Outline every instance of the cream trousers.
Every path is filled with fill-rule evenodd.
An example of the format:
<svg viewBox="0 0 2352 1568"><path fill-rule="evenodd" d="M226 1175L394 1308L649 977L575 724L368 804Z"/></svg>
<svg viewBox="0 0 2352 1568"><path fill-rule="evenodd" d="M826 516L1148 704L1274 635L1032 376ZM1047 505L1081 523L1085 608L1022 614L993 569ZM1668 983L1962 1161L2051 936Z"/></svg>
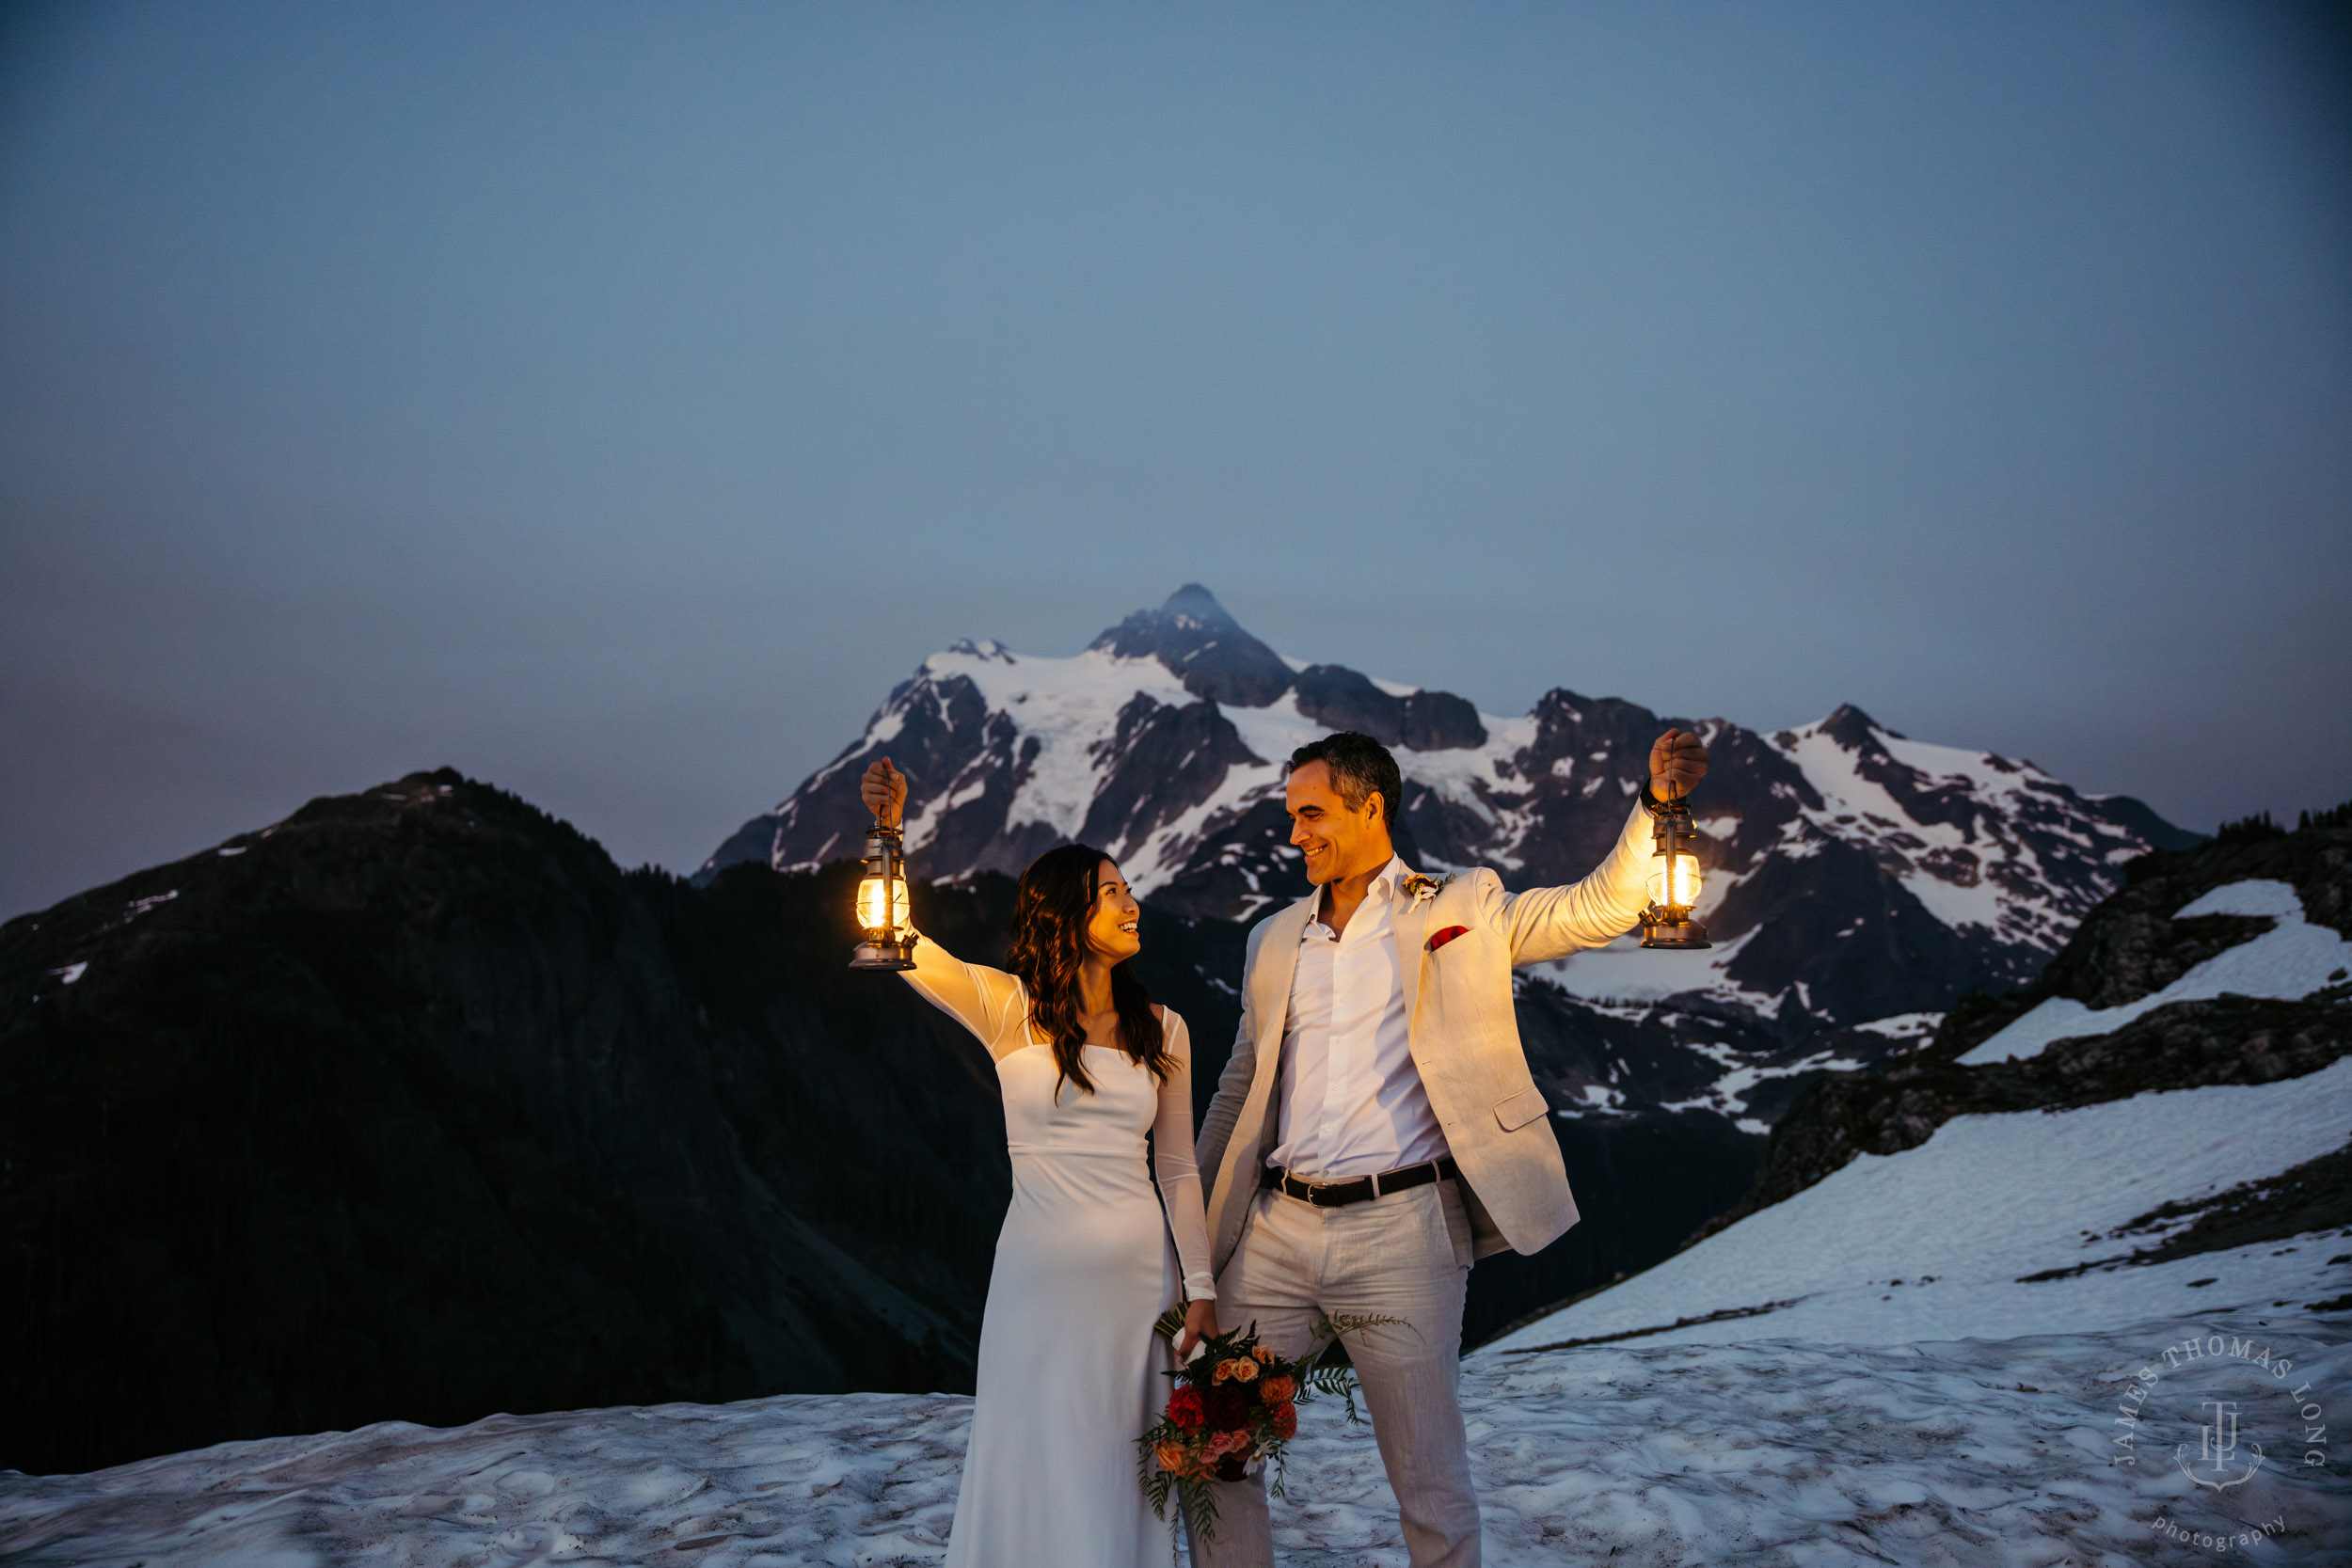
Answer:
<svg viewBox="0 0 2352 1568"><path fill-rule="evenodd" d="M1320 1316L1386 1316L1400 1322L1350 1333L1345 1339L1400 1514L1403 1536L1414 1568L1477 1568L1481 1561L1480 1520L1458 1401L1458 1354L1466 1285L1472 1259L1471 1228L1455 1182L1449 1180L1345 1207L1319 1208L1267 1188L1256 1195L1239 1243L1217 1283L1217 1322L1227 1331L1255 1323L1262 1341L1287 1358L1306 1350ZM1201 1568L1271 1568L1274 1554L1263 1479L1213 1485L1218 1514L1211 1542L1194 1541L1194 1561ZM1294 1469L1289 1483L1311 1491L1317 1478Z"/></svg>

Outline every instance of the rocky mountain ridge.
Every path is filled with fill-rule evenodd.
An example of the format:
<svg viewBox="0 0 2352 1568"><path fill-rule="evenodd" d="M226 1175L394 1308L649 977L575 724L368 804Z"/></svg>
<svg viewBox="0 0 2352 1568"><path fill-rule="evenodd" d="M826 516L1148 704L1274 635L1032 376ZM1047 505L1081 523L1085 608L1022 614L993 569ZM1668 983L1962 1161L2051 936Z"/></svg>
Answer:
<svg viewBox="0 0 2352 1568"><path fill-rule="evenodd" d="M2231 832L2189 850L2153 854L2130 864L2125 886L2099 905L2036 980L1997 997L1973 996L1950 1011L1927 1047L1877 1069L1831 1072L1809 1084L1774 1126L1755 1184L1740 1203L1708 1223L1700 1235L1713 1234L1820 1181L1863 1154L1892 1155L1922 1145L1955 1116L2073 1107L2210 1085L2265 1084L2313 1074L2352 1051L2352 826ZM2263 1194L2222 1194L2213 1203L2230 1223L2206 1223L2204 1240L2226 1246L2352 1222L2347 1148L2268 1184ZM2237 967L2264 994L2167 995L2280 927L2284 916L2199 911L2236 889L2278 889L2321 939L2267 965ZM2069 1033L2044 1042L2027 1021L2053 1000L2083 1005L2063 1014ZM2181 1256L2179 1240L2135 1261ZM2169 1218L2183 1225L2199 1219L2186 1212Z"/></svg>
<svg viewBox="0 0 2352 1568"><path fill-rule="evenodd" d="M916 871L938 879L1018 870L1043 848L1074 839L1105 847L1152 905L1189 917L1245 921L1306 890L1280 803L1282 762L1295 746L1331 728L1361 729L1395 749L1406 783L1399 848L1425 869L1493 865L1514 888L1574 881L1615 842L1657 734L1670 723L1701 733L1715 761L1694 805L1709 843L1702 913L1718 945L1704 953L1641 953L1631 939L1528 974L1535 1003L1595 1048L1558 1082L1572 1104L1595 1115L1645 1105L1710 1108L1760 1133L1789 1090L1783 1080L1880 1061L1923 1040L1943 1010L1971 991L2002 991L2034 976L2136 856L2196 841L2130 798L2085 796L2026 762L1915 742L1848 705L1818 723L1765 736L1722 719L1693 721L1556 688L1518 719L1482 714L1465 699L1283 657L1236 624L1205 589L1189 584L1155 610L1136 612L1067 659L1019 655L995 642L958 642L892 690L863 736L714 851L698 876L748 861L781 869L817 867L855 852L866 820L855 782L872 757L890 753L915 783L907 833Z"/></svg>

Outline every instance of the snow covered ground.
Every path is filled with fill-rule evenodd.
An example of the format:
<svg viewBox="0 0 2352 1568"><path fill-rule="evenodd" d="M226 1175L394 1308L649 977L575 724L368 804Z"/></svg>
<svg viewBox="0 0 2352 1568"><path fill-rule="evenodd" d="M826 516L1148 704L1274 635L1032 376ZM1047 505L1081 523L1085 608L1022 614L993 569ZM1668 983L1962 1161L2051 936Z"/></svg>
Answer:
<svg viewBox="0 0 2352 1568"><path fill-rule="evenodd" d="M2323 1307L2352 1285L2344 1232L2027 1284L2022 1275L2119 1257L2153 1236L2104 1237L2164 1201L2210 1194L2340 1148L2352 1119L2352 1058L2299 1080L2161 1093L2065 1112L1959 1117L1902 1155L1869 1157L1651 1270L1470 1356L1463 1376L1491 1564L2140 1563L2352 1561L2352 1470L2335 1449L2303 1447L2310 1421L2341 1430L2352 1411L2352 1316ZM15 1565L373 1564L474 1568L535 1563L926 1565L943 1559L970 1406L957 1396L849 1396L508 1417L446 1432L389 1422L358 1432L231 1444L78 1477L0 1476L0 1562ZM1311 1407L1276 1527L1285 1568L1400 1568L1406 1560L1371 1433ZM2228 1491L2195 1481L2202 1397L2241 1400L2246 1447L2265 1443L2264 1466ZM2176 1368L2165 1352L2213 1335L2233 1347ZM2136 1464L2118 1465L2119 1410L2138 1419ZM2253 1343L2294 1368L2284 1380L2233 1352ZM2153 1368L2155 1398L2134 1400L2135 1376ZM1541 1348L1616 1333L1617 1342Z"/></svg>
<svg viewBox="0 0 2352 1568"><path fill-rule="evenodd" d="M2228 993L2258 998L2298 999L2352 975L2352 944L2331 928L2308 923L2296 891L2286 882L2258 879L2226 885L2183 906L2173 919L2220 914L2272 917L2277 923L2268 932L2224 950L2191 969L2169 986L2130 1004L2099 1010L2069 998L2049 998L1958 1059L1968 1066L2035 1057L2057 1039L2110 1033L2157 1007L2183 1001L2210 999Z"/></svg>
<svg viewBox="0 0 2352 1568"><path fill-rule="evenodd" d="M1517 1356L1484 1352L1465 1364L1466 1400L1491 1564L2107 1564L2210 1561L2215 1554L2157 1534L2159 1519L2208 1531L2280 1518L2284 1533L2249 1554L2259 1562L2344 1561L2352 1549L2352 1490L2343 1462L2316 1468L2280 1463L2229 1494L2204 1494L2160 1454L2129 1468L2111 1464L2114 1406L2137 1369L2200 1325L2166 1322L2105 1333L1877 1348L1783 1344L1586 1348ZM449 1432L389 1423L348 1433L233 1444L76 1478L0 1477L0 1560L11 1564L416 1565L420 1568L498 1568L529 1563L930 1565L943 1559L970 1402L955 1397L855 1395L488 1419ZM1291 1501L1275 1505L1279 1557L1286 1568L1400 1568L1406 1561L1369 1427L1348 1427L1331 1406L1312 1407L1293 1455ZM2264 1338L2298 1354L2293 1381L2352 1402L2352 1347L2341 1326L2273 1319Z"/></svg>
<svg viewBox="0 0 2352 1568"><path fill-rule="evenodd" d="M2342 1148L2352 1127L2352 1057L2317 1073L2270 1084L2151 1093L2068 1111L1956 1117L1921 1146L1893 1156L1862 1155L1829 1177L1636 1276L1506 1337L1501 1349L1642 1331L1642 1344L1741 1342L1760 1338L1883 1345L1963 1338L2003 1338L2233 1310L2259 1311L2343 1296L2352 1286L2352 1268L2327 1260L2352 1251L2352 1241L2280 1243L2026 1284L2026 1275L2122 1258L2166 1234L2160 1230L2108 1241L2106 1235L2169 1201L2195 1200ZM1735 1312L1748 1314L1669 1328L1680 1321Z"/></svg>

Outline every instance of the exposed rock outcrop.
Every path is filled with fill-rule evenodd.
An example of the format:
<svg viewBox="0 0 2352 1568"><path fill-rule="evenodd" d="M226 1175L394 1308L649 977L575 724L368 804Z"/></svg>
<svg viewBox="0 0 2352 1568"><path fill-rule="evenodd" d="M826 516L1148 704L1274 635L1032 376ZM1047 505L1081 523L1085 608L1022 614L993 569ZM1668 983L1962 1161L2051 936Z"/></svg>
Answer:
<svg viewBox="0 0 2352 1568"><path fill-rule="evenodd" d="M2343 974L2301 996L2259 998L2233 995L2174 1002L2126 1017L2107 1031L2057 1040L2026 1058L1964 1065L1959 1060L2044 1001L2059 997L2098 1008L2118 1007L2151 997L2218 953L2264 934L2274 923L2265 917L2222 914L2175 918L2176 912L2216 889L2250 881L2288 883L2312 922L2352 936L2352 829L2318 829L2218 840L2189 850L2152 855L2131 865L2125 886L2096 908L2039 979L2004 996L1970 998L1950 1011L1929 1047L1877 1070L1828 1073L1809 1086L1776 1122L1756 1184L1742 1201L1702 1229L1708 1235L1825 1178L1861 1153L1890 1154L1920 1145L1956 1115L2075 1107L2153 1090L2271 1082L2313 1073L2352 1050L2352 977Z"/></svg>

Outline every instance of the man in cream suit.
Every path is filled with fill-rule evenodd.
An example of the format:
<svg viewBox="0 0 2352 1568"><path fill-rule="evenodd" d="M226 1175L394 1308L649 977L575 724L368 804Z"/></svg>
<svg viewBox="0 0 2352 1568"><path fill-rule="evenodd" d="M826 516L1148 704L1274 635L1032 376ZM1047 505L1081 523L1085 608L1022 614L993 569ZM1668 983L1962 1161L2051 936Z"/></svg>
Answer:
<svg viewBox="0 0 2352 1568"><path fill-rule="evenodd" d="M1708 768L1697 736L1670 729L1652 747L1649 786L1602 865L1575 886L1507 894L1491 869L1441 879L1417 876L1395 856L1390 834L1402 792L1395 760L1371 737L1341 732L1302 748L1291 758L1285 802L1314 893L1256 925L1248 937L1240 1032L1198 1139L1222 1326L1256 1324L1263 1340L1286 1357L1305 1349L1319 1315L1387 1316L1400 1321L1347 1336L1414 1568L1478 1568L1482 1538L1456 1388L1464 1292L1472 1259L1505 1247L1533 1254L1576 1224L1578 1214L1553 1132L1517 1035L1510 970L1606 943L1633 927L1645 904L1653 804L1687 794ZM1204 1568L1271 1568L1273 1548L1262 1480L1217 1484L1215 1541L1194 1547Z"/></svg>

